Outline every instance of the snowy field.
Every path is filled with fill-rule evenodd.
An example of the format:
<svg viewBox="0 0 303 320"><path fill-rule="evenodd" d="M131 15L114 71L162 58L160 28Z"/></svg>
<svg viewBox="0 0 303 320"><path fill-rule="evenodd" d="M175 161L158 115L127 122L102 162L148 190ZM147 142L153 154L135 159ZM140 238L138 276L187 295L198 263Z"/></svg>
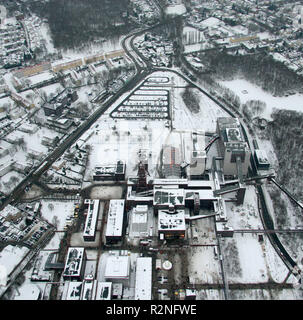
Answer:
<svg viewBox="0 0 303 320"><path fill-rule="evenodd" d="M222 283L222 278L220 274L220 267L219 260L215 260L214 250L214 246L205 246L201 247L193 247L188 250L188 272L191 283L199 284L208 283Z"/></svg>
<svg viewBox="0 0 303 320"><path fill-rule="evenodd" d="M45 219L51 223L54 223L54 220L57 220L57 230L63 230L63 228L65 224L66 218L71 215L73 216L74 214L74 210L75 206L74 201L66 201L62 202L58 201L42 200L41 203L41 214Z"/></svg>
<svg viewBox="0 0 303 320"><path fill-rule="evenodd" d="M211 132L215 132L216 128L216 121L218 117L225 117L229 115L210 99L202 93L197 89L193 90L199 98L199 102L200 110L198 113L192 113L186 106L181 96L184 90L185 89L179 88L174 90L174 96L175 100L173 110L173 125L175 129L184 130L203 130Z"/></svg>
<svg viewBox="0 0 303 320"><path fill-rule="evenodd" d="M266 92L261 88L243 79L237 79L230 81L220 81L219 83L233 91L237 95L238 95L242 104L243 104L250 100L258 100L262 101L266 103L266 108L260 116L266 119L271 120L271 113L276 109L282 109L293 110L303 112L303 95L298 93L287 97L275 97L271 94Z"/></svg>

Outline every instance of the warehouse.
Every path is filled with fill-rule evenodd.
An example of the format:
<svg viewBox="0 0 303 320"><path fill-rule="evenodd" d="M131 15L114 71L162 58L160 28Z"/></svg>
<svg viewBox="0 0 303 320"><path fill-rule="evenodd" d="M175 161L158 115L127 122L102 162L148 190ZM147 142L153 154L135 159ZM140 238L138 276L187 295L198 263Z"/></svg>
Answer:
<svg viewBox="0 0 303 320"><path fill-rule="evenodd" d="M85 249L80 247L70 247L68 250L67 257L64 270L63 275L64 280L75 280L79 281L82 280L85 267L86 256Z"/></svg>
<svg viewBox="0 0 303 320"><path fill-rule="evenodd" d="M136 271L135 292L135 300L151 300L152 296L151 297L152 285L152 258L150 257L141 257L136 259Z"/></svg>
<svg viewBox="0 0 303 320"><path fill-rule="evenodd" d="M107 282L108 281L118 283L123 283L124 285L128 285L129 281L130 271L130 259L129 255L123 256L112 255L107 258L105 272L104 276Z"/></svg>
<svg viewBox="0 0 303 320"><path fill-rule="evenodd" d="M260 150L258 149L256 150L254 155L258 170L269 170L270 166L266 152L264 150Z"/></svg>
<svg viewBox="0 0 303 320"><path fill-rule="evenodd" d="M162 238L169 239L177 239L181 238L181 239L185 237L186 228L185 219L185 211L183 210L179 210L171 209L173 210L168 209L170 210L159 210L158 215L158 233L160 237L161 240Z"/></svg>
<svg viewBox="0 0 303 320"><path fill-rule="evenodd" d="M85 207L87 210L87 214L85 226L83 234L83 237L84 241L95 241L96 230L96 226L98 217L99 209L99 202L101 201L97 200L85 199L84 203Z"/></svg>
<svg viewBox="0 0 303 320"><path fill-rule="evenodd" d="M109 208L108 213L107 224L105 236L106 240L106 244L115 244L122 240L124 218L124 214L125 200L110 200Z"/></svg>
<svg viewBox="0 0 303 320"><path fill-rule="evenodd" d="M250 161L251 152L249 147L247 143L244 138L242 131L240 122L238 118L220 117L217 121L217 132L220 138L219 141L219 150L220 154L223 158L223 165L224 175L230 176L237 176L239 169L237 163L237 159L242 165L241 170L244 176L247 174Z"/></svg>
<svg viewBox="0 0 303 320"><path fill-rule="evenodd" d="M93 180L96 181L121 180L125 180L125 176L126 164L122 161L117 161L117 163L112 165L97 166L95 169L93 176Z"/></svg>

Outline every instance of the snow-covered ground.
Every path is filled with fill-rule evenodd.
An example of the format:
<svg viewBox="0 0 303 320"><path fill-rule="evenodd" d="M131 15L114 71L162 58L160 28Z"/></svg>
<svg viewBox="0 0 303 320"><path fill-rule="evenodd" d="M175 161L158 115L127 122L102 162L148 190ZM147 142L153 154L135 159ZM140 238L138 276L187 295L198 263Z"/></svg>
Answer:
<svg viewBox="0 0 303 320"><path fill-rule="evenodd" d="M54 223L54 220L57 220L57 230L63 230L65 223L67 217L74 214L74 210L75 206L74 201L67 201L61 202L63 201L42 200L41 203L41 213L42 217L49 221L50 223Z"/></svg>
<svg viewBox="0 0 303 320"><path fill-rule="evenodd" d="M238 95L242 104L243 104L250 100L258 100L262 101L266 103L266 107L264 111L260 116L266 119L271 120L271 113L276 109L282 109L293 110L303 112L303 95L298 93L287 97L275 97L271 94L266 92L261 88L243 79L237 79L230 81L220 81L219 83L233 91L237 95Z"/></svg>
<svg viewBox="0 0 303 320"><path fill-rule="evenodd" d="M25 247L20 247L9 245L8 244L0 253L0 265L5 267L8 276L13 270L19 264L29 251L29 249Z"/></svg>
<svg viewBox="0 0 303 320"><path fill-rule="evenodd" d="M215 260L214 250L214 246L205 246L201 247L192 247L188 252L188 272L191 283L199 284L206 283L222 283L222 278L220 275L220 267L219 260Z"/></svg>
<svg viewBox="0 0 303 320"><path fill-rule="evenodd" d="M210 99L202 93L196 89L193 90L197 95L199 99L200 111L195 114L190 111L186 106L182 98L182 94L184 89L175 89L174 92L175 101L173 111L173 125L175 129L190 130L203 130L213 132L215 132L216 128L216 119L219 117L224 117L229 115Z"/></svg>

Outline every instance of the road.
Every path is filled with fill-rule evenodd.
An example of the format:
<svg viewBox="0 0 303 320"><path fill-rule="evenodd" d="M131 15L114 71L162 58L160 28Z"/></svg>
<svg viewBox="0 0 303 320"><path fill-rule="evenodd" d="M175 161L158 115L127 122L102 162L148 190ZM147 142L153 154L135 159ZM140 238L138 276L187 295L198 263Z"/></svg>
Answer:
<svg viewBox="0 0 303 320"><path fill-rule="evenodd" d="M134 53L130 53L130 50L126 42L130 38L154 27L151 27L146 29L135 32L125 38L122 43L123 48L133 61L136 67L136 73L133 78L128 81L127 83L102 105L88 118L78 127L55 149L48 155L36 166L29 173L15 188L4 202L0 206L1 211L6 205L19 200L23 193L26 186L33 183L39 179L44 172L48 170L55 161L70 147L79 139L84 132L88 130L99 117L106 112L117 99L126 92L132 89L145 78L148 74L153 71L146 69L146 65L138 63Z"/></svg>

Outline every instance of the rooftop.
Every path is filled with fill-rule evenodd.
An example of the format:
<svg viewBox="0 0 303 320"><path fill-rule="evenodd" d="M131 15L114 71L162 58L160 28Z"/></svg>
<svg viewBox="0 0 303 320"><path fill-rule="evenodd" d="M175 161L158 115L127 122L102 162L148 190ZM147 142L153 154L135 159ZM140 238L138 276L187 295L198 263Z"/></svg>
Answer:
<svg viewBox="0 0 303 320"><path fill-rule="evenodd" d="M155 189L154 192L154 205L163 206L173 206L177 205L180 206L184 206L184 190L182 189Z"/></svg>
<svg viewBox="0 0 303 320"><path fill-rule="evenodd" d="M86 236L92 236L95 234L95 230L98 216L99 208L99 200L95 200L85 199L88 200L88 211L83 235Z"/></svg>
<svg viewBox="0 0 303 320"><path fill-rule="evenodd" d="M72 247L70 248L69 248L66 261L63 275L66 276L80 276L80 273L84 255L84 250L86 249L79 247Z"/></svg>
<svg viewBox="0 0 303 320"><path fill-rule="evenodd" d="M135 293L135 300L151 300L152 274L152 258L150 257L141 257L136 259L136 264L137 262L136 271Z"/></svg>
<svg viewBox="0 0 303 320"><path fill-rule="evenodd" d="M130 260L129 256L109 256L107 259L105 273L105 278L108 279L116 279L114 278L121 279L126 279L129 277L130 265Z"/></svg>
<svg viewBox="0 0 303 320"><path fill-rule="evenodd" d="M112 283L110 282L98 282L97 288L96 299L97 300L109 300L111 299Z"/></svg>
<svg viewBox="0 0 303 320"><path fill-rule="evenodd" d="M110 202L108 214L107 224L106 233L106 237L120 236L122 235L122 231L124 214L124 208L125 200L111 200Z"/></svg>
<svg viewBox="0 0 303 320"><path fill-rule="evenodd" d="M176 231L178 230L183 231L186 229L185 220L185 211L183 210L178 210L171 212L168 210L159 210L158 215L158 230L161 231L169 231L173 230Z"/></svg>

